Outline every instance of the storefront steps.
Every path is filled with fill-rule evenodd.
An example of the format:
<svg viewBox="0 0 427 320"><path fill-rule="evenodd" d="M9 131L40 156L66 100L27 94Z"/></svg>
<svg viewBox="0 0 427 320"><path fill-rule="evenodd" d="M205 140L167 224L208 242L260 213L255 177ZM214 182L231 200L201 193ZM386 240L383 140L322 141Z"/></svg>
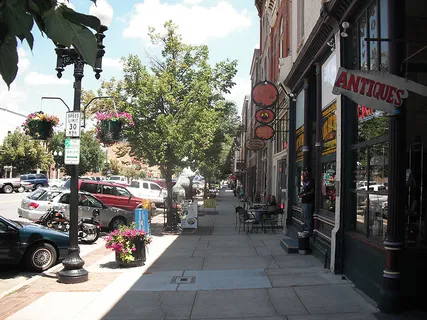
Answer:
<svg viewBox="0 0 427 320"><path fill-rule="evenodd" d="M288 253L298 253L298 240L288 237L285 238L280 241L280 243L281 247Z"/></svg>

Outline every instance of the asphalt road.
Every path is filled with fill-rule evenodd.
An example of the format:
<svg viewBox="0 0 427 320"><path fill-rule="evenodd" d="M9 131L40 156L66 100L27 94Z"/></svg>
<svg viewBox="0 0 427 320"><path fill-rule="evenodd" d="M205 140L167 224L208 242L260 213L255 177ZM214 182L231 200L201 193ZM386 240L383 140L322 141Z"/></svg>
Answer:
<svg viewBox="0 0 427 320"><path fill-rule="evenodd" d="M24 193L16 193L8 194L0 193L0 215L8 219L18 220L22 220L22 219L18 217L18 215L17 210L20 205L21 199L29 195L29 191Z"/></svg>

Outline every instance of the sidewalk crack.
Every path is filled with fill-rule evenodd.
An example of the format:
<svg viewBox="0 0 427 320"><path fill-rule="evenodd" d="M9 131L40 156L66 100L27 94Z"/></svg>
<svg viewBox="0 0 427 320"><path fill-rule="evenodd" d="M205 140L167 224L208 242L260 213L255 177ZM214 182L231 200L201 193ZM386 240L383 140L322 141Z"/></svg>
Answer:
<svg viewBox="0 0 427 320"><path fill-rule="evenodd" d="M162 320L164 320L165 319L167 314L164 310L162 304L162 302L163 292L161 292L158 299L158 305L162 314Z"/></svg>
<svg viewBox="0 0 427 320"><path fill-rule="evenodd" d="M271 297L269 291L269 289L266 289L269 302L270 302L274 309L277 315L281 315L280 314L277 309L274 303L272 302Z"/></svg>

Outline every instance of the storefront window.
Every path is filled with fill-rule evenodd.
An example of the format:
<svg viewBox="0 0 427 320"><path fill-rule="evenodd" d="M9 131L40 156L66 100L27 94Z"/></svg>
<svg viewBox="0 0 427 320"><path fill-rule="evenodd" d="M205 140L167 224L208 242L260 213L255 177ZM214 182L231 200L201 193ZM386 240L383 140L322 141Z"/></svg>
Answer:
<svg viewBox="0 0 427 320"><path fill-rule="evenodd" d="M335 212L335 206L336 194L335 183L336 167L336 163L334 160L333 162L323 163L322 168L322 199L321 208L331 212Z"/></svg>
<svg viewBox="0 0 427 320"><path fill-rule="evenodd" d="M294 187L295 185L294 203L301 203L301 199L297 196L300 194L302 186L302 167L300 166L298 167L296 167L295 182Z"/></svg>
<svg viewBox="0 0 427 320"><path fill-rule="evenodd" d="M378 27L377 8L376 4L374 4L368 9L369 27L369 37L372 38L378 38L379 34L378 33ZM378 70L379 64L378 66L379 60L379 42L377 41L370 41L370 70Z"/></svg>
<svg viewBox="0 0 427 320"><path fill-rule="evenodd" d="M365 106L358 105L358 142L362 142L371 140L375 138L383 136L388 134L388 119L385 112L371 109Z"/></svg>
<svg viewBox="0 0 427 320"><path fill-rule="evenodd" d="M355 189L353 190L356 202L356 231L374 239L380 240L384 240L386 236L386 231L388 207L388 198L387 194L388 184L388 143L384 142L366 147L361 149L354 150L354 157L357 161L356 168L354 172L354 185Z"/></svg>
<svg viewBox="0 0 427 320"><path fill-rule="evenodd" d="M286 183L287 177L286 173L287 163L286 159L282 159L277 162L278 166L278 173L277 186L276 199L278 203L284 203L285 199L286 189Z"/></svg>
<svg viewBox="0 0 427 320"><path fill-rule="evenodd" d="M363 70L368 70L368 57L367 42L364 40L367 36L367 21L366 16L367 15L363 14L359 21L359 32L360 52L360 69Z"/></svg>
<svg viewBox="0 0 427 320"><path fill-rule="evenodd" d="M388 11L387 0L380 0L380 32L381 38L385 38L384 39L388 38ZM389 45L387 41L384 41L380 42L381 53L380 60L380 69L383 71L388 71L388 57Z"/></svg>
<svg viewBox="0 0 427 320"><path fill-rule="evenodd" d="M287 147L288 131L288 113L286 112L276 123L276 135L275 139L276 143L276 153L283 151Z"/></svg>

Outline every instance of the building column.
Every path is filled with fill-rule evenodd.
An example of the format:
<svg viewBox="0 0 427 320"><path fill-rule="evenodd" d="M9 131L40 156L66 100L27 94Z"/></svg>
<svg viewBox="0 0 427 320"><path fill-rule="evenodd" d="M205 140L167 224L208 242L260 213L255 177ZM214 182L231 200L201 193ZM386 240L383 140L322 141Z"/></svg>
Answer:
<svg viewBox="0 0 427 320"><path fill-rule="evenodd" d="M288 155L287 168L287 195L286 193L287 202L285 214L286 214L286 225L290 225L292 222L292 202L295 196L295 168L296 146L296 102L293 98L289 98L289 122L288 126L289 130L287 150Z"/></svg>
<svg viewBox="0 0 427 320"><path fill-rule="evenodd" d="M403 308L402 303L400 268L399 266L403 248L405 225L404 221L405 207L405 180L406 149L405 145L406 139L405 116L404 117L405 103L401 107L395 108L395 112L389 116L389 155L388 206L387 237L384 242L384 246L386 251L386 265L383 274L383 280L380 300L379 305L380 310L385 313L394 313L401 312ZM388 11L389 51L388 64L390 74L400 75L400 66L405 54L405 43L401 40L405 39L405 1L399 0L388 0Z"/></svg>
<svg viewBox="0 0 427 320"><path fill-rule="evenodd" d="M310 154L310 146L311 138L310 140L311 130L310 114L309 103L309 87L308 78L304 78L304 88L303 86L304 93L304 144L302 148L303 154L303 169L308 167L311 171Z"/></svg>
<svg viewBox="0 0 427 320"><path fill-rule="evenodd" d="M322 156L322 146L323 142L322 133L322 99L321 88L322 84L321 69L321 64L317 62L315 66L316 68L316 140L315 147L316 157L315 182L315 195L314 218L314 229L318 229L316 216L320 213L321 205L322 193L322 164L321 160Z"/></svg>

